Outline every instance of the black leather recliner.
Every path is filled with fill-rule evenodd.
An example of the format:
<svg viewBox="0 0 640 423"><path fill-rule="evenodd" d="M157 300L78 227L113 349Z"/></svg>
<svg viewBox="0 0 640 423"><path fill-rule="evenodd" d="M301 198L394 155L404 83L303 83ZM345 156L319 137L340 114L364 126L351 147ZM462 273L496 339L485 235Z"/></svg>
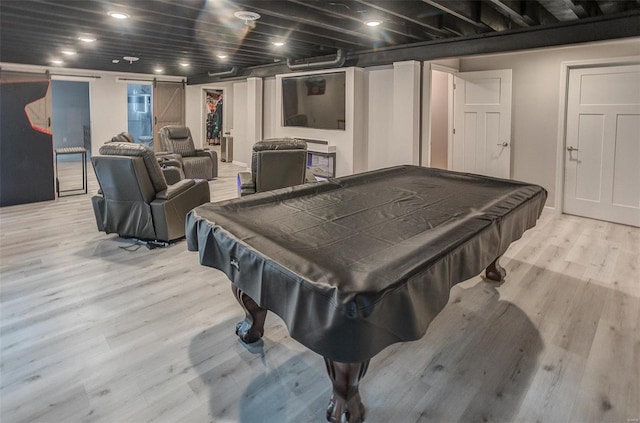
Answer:
<svg viewBox="0 0 640 423"><path fill-rule="evenodd" d="M184 126L169 125L159 129L159 149L163 152L169 153L180 160L184 173L187 178L198 179L212 179L218 176L218 161L217 152L206 149L196 149L189 128Z"/></svg>
<svg viewBox="0 0 640 423"><path fill-rule="evenodd" d="M251 172L238 172L238 192L240 196L286 187L304 184L306 177L307 146L305 141L293 138L283 138L279 139L265 139L254 144L252 155Z"/></svg>
<svg viewBox="0 0 640 423"><path fill-rule="evenodd" d="M209 184L205 181L195 181L191 179L183 179L172 185L167 185L165 178L153 151L144 145L121 142L113 142L103 145L99 151L101 156L95 156L91 159L100 188L100 192L92 200L98 230L108 233L116 233L123 237L132 237L146 240L171 241L184 236L186 214L192 209L210 201Z"/></svg>

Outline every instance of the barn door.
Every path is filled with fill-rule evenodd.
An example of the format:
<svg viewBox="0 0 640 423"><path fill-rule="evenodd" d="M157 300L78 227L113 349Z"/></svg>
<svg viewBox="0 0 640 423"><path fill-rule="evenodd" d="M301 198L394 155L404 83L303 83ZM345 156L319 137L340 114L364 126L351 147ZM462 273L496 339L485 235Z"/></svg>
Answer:
<svg viewBox="0 0 640 423"><path fill-rule="evenodd" d="M511 99L512 71L502 70L457 73L455 78L454 93L454 130L452 154L452 170L467 172L503 178L510 178L511 120Z"/></svg>
<svg viewBox="0 0 640 423"><path fill-rule="evenodd" d="M157 151L159 147L158 134L159 129L167 125L185 125L185 90L184 83L180 82L154 82L153 100L154 122L154 147Z"/></svg>
<svg viewBox="0 0 640 423"><path fill-rule="evenodd" d="M567 104L567 120L565 154L565 172L564 209L566 213L636 226L640 225L640 65L574 69L570 70Z"/></svg>

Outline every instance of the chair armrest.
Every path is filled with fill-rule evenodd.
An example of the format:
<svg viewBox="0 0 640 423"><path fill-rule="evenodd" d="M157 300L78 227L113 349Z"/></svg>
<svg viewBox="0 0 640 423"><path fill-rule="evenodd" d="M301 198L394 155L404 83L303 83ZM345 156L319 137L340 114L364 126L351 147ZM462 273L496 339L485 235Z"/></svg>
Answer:
<svg viewBox="0 0 640 423"><path fill-rule="evenodd" d="M205 149L196 149L196 156L208 156L215 162L217 162L217 152L213 150Z"/></svg>
<svg viewBox="0 0 640 423"><path fill-rule="evenodd" d="M162 160L158 160L158 164L162 167L177 167L182 168L182 160L171 158L162 158Z"/></svg>
<svg viewBox="0 0 640 423"><path fill-rule="evenodd" d="M156 194L156 199L164 200L168 200L177 196L182 193L186 191L191 187L195 185L195 181L191 179L184 179L172 185L168 186L168 188Z"/></svg>
<svg viewBox="0 0 640 423"><path fill-rule="evenodd" d="M171 165L173 166L168 166L164 163L161 168L163 174L166 181L168 185L173 185L184 179L185 179L184 174L182 170L179 166Z"/></svg>
<svg viewBox="0 0 640 423"><path fill-rule="evenodd" d="M182 163L182 156L178 154L174 153L164 152L156 152L155 155L158 161L158 163L162 165L164 162L169 161L176 161L180 162L181 165Z"/></svg>
<svg viewBox="0 0 640 423"><path fill-rule="evenodd" d="M239 172L237 178L237 183L238 195L242 196L256 193L256 187L250 172Z"/></svg>

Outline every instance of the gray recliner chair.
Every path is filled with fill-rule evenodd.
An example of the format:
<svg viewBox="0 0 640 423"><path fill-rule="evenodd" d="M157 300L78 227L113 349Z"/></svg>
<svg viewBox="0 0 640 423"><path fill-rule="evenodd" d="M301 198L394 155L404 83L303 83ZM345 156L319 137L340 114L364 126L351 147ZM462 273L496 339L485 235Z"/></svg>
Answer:
<svg viewBox="0 0 640 423"><path fill-rule="evenodd" d="M93 156L91 159L100 188L99 192L92 200L98 230L108 233L116 233L123 237L131 237L146 240L154 240L168 242L184 236L186 215L191 209L210 201L209 184L205 181L195 181L191 179L183 179L172 185L167 185L165 178L153 151L144 145L120 142L112 142L104 145L99 150L101 156Z"/></svg>
<svg viewBox="0 0 640 423"><path fill-rule="evenodd" d="M168 185L172 185L185 178L182 168L182 164L181 157L176 154L171 154L164 152L160 152L155 155ZM113 137L108 142L115 143L113 142L130 143L135 143L135 140L131 134L127 132L121 132Z"/></svg>
<svg viewBox="0 0 640 423"><path fill-rule="evenodd" d="M159 150L173 155L177 155L180 161L186 178L197 179L212 179L218 176L218 159L216 151L208 150L196 149L189 128L184 126L169 125L164 127L159 130Z"/></svg>
<svg viewBox="0 0 640 423"><path fill-rule="evenodd" d="M251 172L238 172L238 192L240 196L286 187L304 184L306 176L307 148L306 142L298 139L291 138L267 139L254 143L252 155Z"/></svg>

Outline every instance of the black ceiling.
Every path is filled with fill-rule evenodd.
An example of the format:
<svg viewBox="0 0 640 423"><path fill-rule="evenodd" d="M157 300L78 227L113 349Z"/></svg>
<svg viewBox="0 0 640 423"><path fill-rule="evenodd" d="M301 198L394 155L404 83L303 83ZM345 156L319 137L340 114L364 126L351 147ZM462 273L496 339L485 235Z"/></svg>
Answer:
<svg viewBox="0 0 640 423"><path fill-rule="evenodd" d="M439 46L443 53L451 51L452 41L475 40L485 43L495 35L510 34L526 37L535 46L640 35L640 1L596 0L539 0L535 1L501 0L476 1L434 0L411 1L391 0L324 1L318 0L233 0L1 0L0 5L0 62L51 66L53 58L64 59L64 67L99 70L153 73L155 67L162 67L165 75L182 75L195 79L235 67L244 71L264 65L282 64L288 60L312 60L334 55L341 49L350 59L361 57L365 65L389 63L397 59L418 57L416 47ZM235 11L251 11L262 15L256 22L246 22L233 16ZM539 40L559 36L559 32L539 32L546 29L557 31L570 28L567 40ZM131 16L128 20L117 20L107 15L108 11L121 11ZM365 20L378 17L383 23L375 29L364 25ZM81 34L92 34L97 40L89 45L78 40ZM63 56L62 49L74 49L76 56ZM286 39L286 46L277 48L271 42ZM125 55L139 57L139 61L132 63L124 60ZM229 55L224 61L215 56L222 52ZM464 50L454 51L453 55L462 55ZM503 39L504 48L513 48ZM189 63L188 67L180 66L181 62ZM599 34L589 36L589 31Z"/></svg>

